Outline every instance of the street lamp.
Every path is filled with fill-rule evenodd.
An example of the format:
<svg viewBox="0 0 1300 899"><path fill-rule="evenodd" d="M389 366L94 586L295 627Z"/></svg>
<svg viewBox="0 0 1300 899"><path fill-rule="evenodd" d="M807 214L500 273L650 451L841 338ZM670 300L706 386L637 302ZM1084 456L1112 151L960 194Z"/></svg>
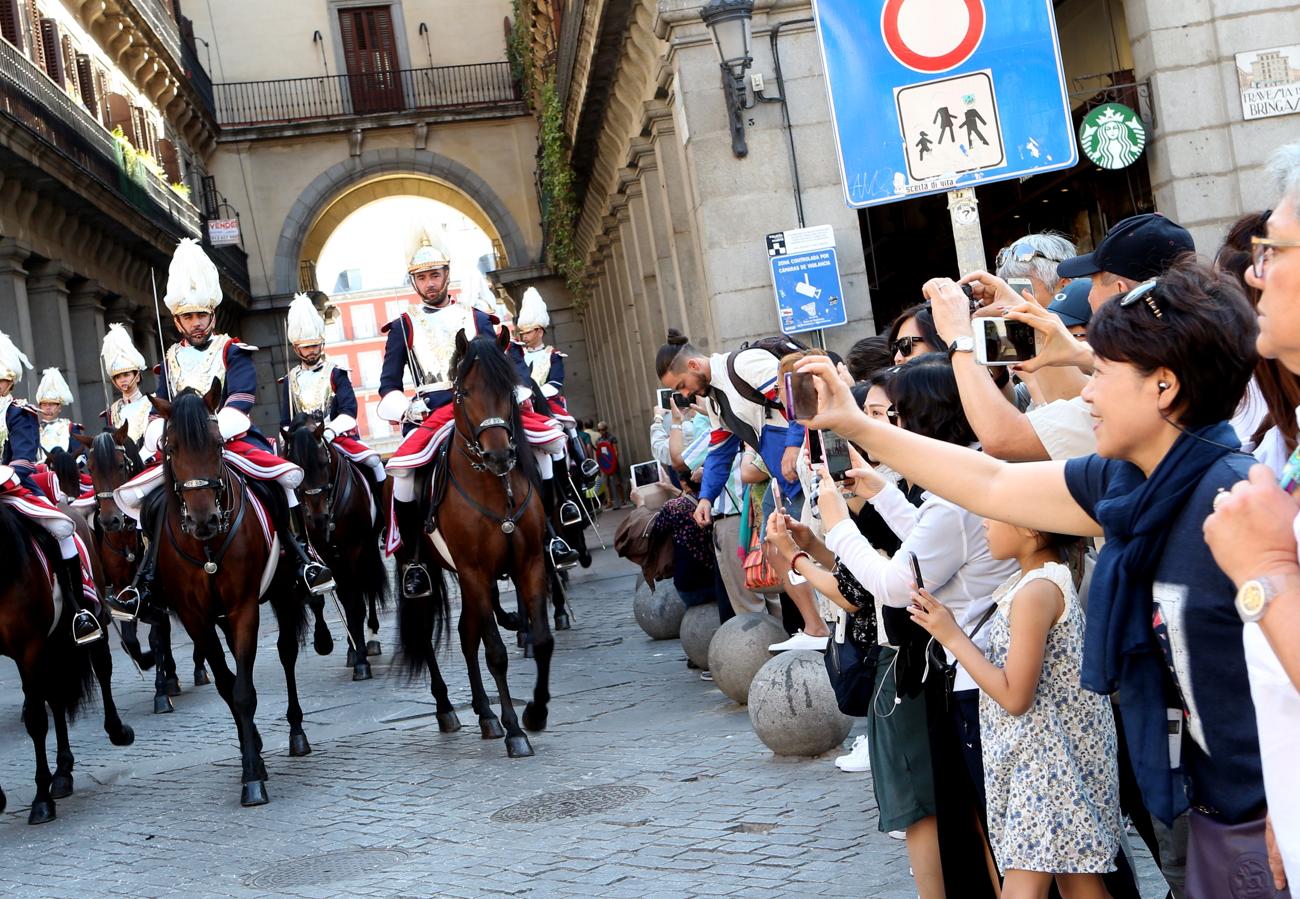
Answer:
<svg viewBox="0 0 1300 899"><path fill-rule="evenodd" d="M710 30L718 52L734 153L738 157L742 158L748 155L742 111L750 107L745 82L745 74L753 62L751 52L753 0L710 0L700 10L701 18Z"/></svg>

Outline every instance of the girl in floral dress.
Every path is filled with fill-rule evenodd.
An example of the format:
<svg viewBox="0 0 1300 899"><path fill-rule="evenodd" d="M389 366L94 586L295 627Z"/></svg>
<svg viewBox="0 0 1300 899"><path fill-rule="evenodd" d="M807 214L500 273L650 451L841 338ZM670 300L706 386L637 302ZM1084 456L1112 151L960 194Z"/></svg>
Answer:
<svg viewBox="0 0 1300 899"><path fill-rule="evenodd" d="M1054 878L1064 899L1091 899L1108 896L1101 874L1114 870L1120 831L1116 735L1111 708L1106 698L1080 688L1083 618L1069 569L1061 561L1062 538L986 519L985 526L992 556L1018 560L1021 571L995 591L996 611L988 623L989 645L987 658L956 623L951 612L922 589L915 592L912 617L955 656L981 688L980 717L990 842L1005 879L1003 899L1046 899Z"/></svg>

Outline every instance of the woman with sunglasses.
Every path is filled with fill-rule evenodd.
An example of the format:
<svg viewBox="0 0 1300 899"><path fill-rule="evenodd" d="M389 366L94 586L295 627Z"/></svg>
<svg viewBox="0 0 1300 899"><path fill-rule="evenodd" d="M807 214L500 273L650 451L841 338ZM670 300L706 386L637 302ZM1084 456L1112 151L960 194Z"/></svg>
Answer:
<svg viewBox="0 0 1300 899"><path fill-rule="evenodd" d="M1189 261L1098 310L1088 328L1096 374L1083 393L1091 405L1099 454L1061 462L1006 464L979 453L874 422L857 410L833 372L813 360L800 367L818 374L822 410L808 426L832 429L861 445L901 475L975 514L1042 531L1106 538L1091 587L1081 680L1085 689L1118 695L1131 758L1148 811L1167 823L1191 806L1187 896L1193 899L1232 895L1228 883L1214 880L1229 873L1227 827L1263 854L1266 807L1257 732L1242 646L1242 623L1234 606L1235 587L1212 559L1201 529L1218 496L1247 475L1252 459L1240 453L1230 419L1255 367L1256 319L1237 284ZM937 278L925 286L927 296L959 289L952 281Z"/></svg>
<svg viewBox="0 0 1300 899"><path fill-rule="evenodd" d="M928 303L914 305L906 309L896 317L890 328L888 339L888 345L892 351L895 365L900 365L928 353L943 352L946 346L938 335Z"/></svg>

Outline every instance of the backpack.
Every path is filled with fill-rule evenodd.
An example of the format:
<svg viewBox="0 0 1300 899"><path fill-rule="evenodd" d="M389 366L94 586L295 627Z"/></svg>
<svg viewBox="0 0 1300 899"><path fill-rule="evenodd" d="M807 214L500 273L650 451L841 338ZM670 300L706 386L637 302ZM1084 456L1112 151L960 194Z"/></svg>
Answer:
<svg viewBox="0 0 1300 899"><path fill-rule="evenodd" d="M779 411L782 407L779 402L769 399L738 375L735 368L735 360L738 353L750 350L763 350L778 360L793 353L807 352L810 348L793 337L784 334L762 338L744 343L739 349L729 354L727 362L727 373L733 387L741 397L766 409Z"/></svg>

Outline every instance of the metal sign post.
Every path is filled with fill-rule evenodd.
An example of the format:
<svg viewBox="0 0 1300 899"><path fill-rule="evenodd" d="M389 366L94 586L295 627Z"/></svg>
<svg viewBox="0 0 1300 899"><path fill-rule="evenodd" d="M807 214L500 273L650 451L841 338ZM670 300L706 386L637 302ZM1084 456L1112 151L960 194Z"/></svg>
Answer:
<svg viewBox="0 0 1300 899"><path fill-rule="evenodd" d="M984 269L986 265L981 227L977 202L973 187L948 192L948 201L951 223L955 242L959 273L963 276L977 269Z"/></svg>

